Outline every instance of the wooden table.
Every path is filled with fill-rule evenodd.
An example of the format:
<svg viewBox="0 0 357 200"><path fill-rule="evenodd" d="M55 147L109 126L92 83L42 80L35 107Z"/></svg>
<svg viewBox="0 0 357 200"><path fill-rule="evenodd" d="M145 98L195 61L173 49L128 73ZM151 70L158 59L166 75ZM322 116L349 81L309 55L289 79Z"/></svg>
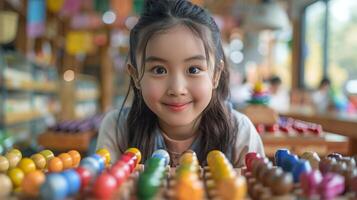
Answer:
<svg viewBox="0 0 357 200"><path fill-rule="evenodd" d="M343 155L349 155L350 145L349 139L347 137L335 134L329 133L325 133L322 137L314 136L310 135L304 136L299 135L289 136L283 133L276 133L272 134L266 133L261 135L262 140L264 145L265 152L268 157L274 157L275 152L280 148L284 148L288 149L295 154L300 155L307 151L313 151L318 153L320 157L326 156L331 153L336 152L340 153Z"/></svg>
<svg viewBox="0 0 357 200"><path fill-rule="evenodd" d="M325 113L323 114L307 112L299 112L295 111L293 112L281 113L282 116L291 117L295 119L299 119L304 121L316 123L322 125L324 131L331 132L348 137L351 143L350 148L350 152L353 154L357 154L357 115L352 115L336 113Z"/></svg>

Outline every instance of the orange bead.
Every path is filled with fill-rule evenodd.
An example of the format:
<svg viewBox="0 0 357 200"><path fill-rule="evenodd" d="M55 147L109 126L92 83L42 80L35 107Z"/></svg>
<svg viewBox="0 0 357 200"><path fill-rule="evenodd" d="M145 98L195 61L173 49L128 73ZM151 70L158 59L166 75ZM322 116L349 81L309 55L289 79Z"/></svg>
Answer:
<svg viewBox="0 0 357 200"><path fill-rule="evenodd" d="M67 153L72 157L72 159L73 163L71 164L73 164L72 167L78 167L79 164L81 159L81 156L79 152L75 150L72 150Z"/></svg>
<svg viewBox="0 0 357 200"><path fill-rule="evenodd" d="M31 158L34 162L36 166L37 169L43 170L46 166L46 158L41 154L38 153L33 155L32 154Z"/></svg>
<svg viewBox="0 0 357 200"><path fill-rule="evenodd" d="M22 190L25 194L30 196L33 197L37 197L39 193L39 189L42 184L43 184L45 180L45 176L44 173L38 170L36 170L27 174L21 184Z"/></svg>
<svg viewBox="0 0 357 200"><path fill-rule="evenodd" d="M61 172L63 169L63 163L61 159L57 157L55 157L51 159L48 164L48 170L51 172Z"/></svg>
<svg viewBox="0 0 357 200"><path fill-rule="evenodd" d="M66 153L60 153L62 154L58 155L58 159L59 157L62 161L63 163L63 167L64 171L66 169L72 168L73 164L73 160L70 154Z"/></svg>

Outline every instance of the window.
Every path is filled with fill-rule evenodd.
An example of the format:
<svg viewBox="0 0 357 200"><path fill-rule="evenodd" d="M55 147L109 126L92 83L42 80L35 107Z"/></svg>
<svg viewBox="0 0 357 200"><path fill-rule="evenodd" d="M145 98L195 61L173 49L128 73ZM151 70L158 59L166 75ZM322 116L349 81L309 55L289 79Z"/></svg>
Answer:
<svg viewBox="0 0 357 200"><path fill-rule="evenodd" d="M302 49L303 65L303 86L309 88L316 88L323 76L328 76L331 80L334 87L341 91L352 93L357 92L349 89L351 84L357 82L357 13L353 11L357 10L357 1L353 0L319 0L307 6L304 11L303 39Z"/></svg>

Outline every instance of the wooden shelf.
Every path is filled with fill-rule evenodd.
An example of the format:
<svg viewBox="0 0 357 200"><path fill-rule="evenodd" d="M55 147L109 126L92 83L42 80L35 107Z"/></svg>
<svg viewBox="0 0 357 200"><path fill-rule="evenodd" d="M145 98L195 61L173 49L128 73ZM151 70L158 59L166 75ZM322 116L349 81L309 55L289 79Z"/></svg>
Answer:
<svg viewBox="0 0 357 200"><path fill-rule="evenodd" d="M59 151L77 150L82 152L86 152L89 148L90 143L91 139L95 134L95 132L91 131L87 132L77 133L71 133L51 132L47 132L40 135L39 134L38 143L41 145L52 150Z"/></svg>
<svg viewBox="0 0 357 200"><path fill-rule="evenodd" d="M4 118L5 125L10 125L14 124L19 123L30 121L34 119L39 118L43 116L42 114L36 111L28 111L30 112L12 113L5 113L5 117Z"/></svg>
<svg viewBox="0 0 357 200"><path fill-rule="evenodd" d="M43 92L56 92L57 90L57 83L52 81L53 82L43 82L25 81L17 81L6 79L5 82L5 87L9 89L16 90L32 91Z"/></svg>
<svg viewBox="0 0 357 200"><path fill-rule="evenodd" d="M58 84L55 82L34 82L32 83L33 87L33 90L36 91L43 92L47 92L51 93L52 92L56 92L58 87Z"/></svg>
<svg viewBox="0 0 357 200"><path fill-rule="evenodd" d="M350 155L350 143L348 138L343 136L330 133L325 133L323 137L313 136L289 136L281 134L271 134L267 133L262 135L261 136L263 141L265 152L268 157L273 157L276 151L281 148L285 148L298 155L300 155L307 151L313 151L317 152L321 156L325 156L332 152L336 152L340 153L344 155Z"/></svg>
<svg viewBox="0 0 357 200"><path fill-rule="evenodd" d="M77 94L76 96L76 100L78 101L82 101L97 100L99 97L99 95L94 93L92 94Z"/></svg>

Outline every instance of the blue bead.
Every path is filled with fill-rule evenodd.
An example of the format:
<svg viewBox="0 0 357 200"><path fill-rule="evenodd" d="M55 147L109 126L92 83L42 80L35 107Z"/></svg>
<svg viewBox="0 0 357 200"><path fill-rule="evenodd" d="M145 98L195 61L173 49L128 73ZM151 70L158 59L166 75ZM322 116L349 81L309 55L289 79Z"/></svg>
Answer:
<svg viewBox="0 0 357 200"><path fill-rule="evenodd" d="M278 149L275 154L275 163L276 165L281 167L282 165L282 161L285 156L290 154L290 151L287 149Z"/></svg>
<svg viewBox="0 0 357 200"><path fill-rule="evenodd" d="M97 154L92 154L94 155L89 156L97 160L100 166L99 171L100 174L104 169L105 171L105 162L102 156L101 156Z"/></svg>
<svg viewBox="0 0 357 200"><path fill-rule="evenodd" d="M61 200L66 198L68 194L69 188L69 187L66 180L62 175L55 173L47 175L46 180L40 189L40 192L42 199L51 200Z"/></svg>
<svg viewBox="0 0 357 200"><path fill-rule="evenodd" d="M80 162L80 166L87 168L91 173L93 178L97 176L100 172L100 164L95 158L91 157L87 157L85 158Z"/></svg>
<svg viewBox="0 0 357 200"><path fill-rule="evenodd" d="M66 180L69 187L69 195L73 195L77 193L79 193L78 192L80 188L81 182L80 177L76 171L72 169L68 169L70 170L63 171L61 174Z"/></svg>
<svg viewBox="0 0 357 200"><path fill-rule="evenodd" d="M304 172L310 172L312 170L311 166L309 162L303 159L301 159L297 161L294 166L292 170L294 181L295 183L299 182L300 178L300 175Z"/></svg>
<svg viewBox="0 0 357 200"><path fill-rule="evenodd" d="M163 149L159 149L155 151L154 151L152 155L152 157L155 157L160 158L165 160L165 166L167 166L168 165L170 161L170 157L167 151Z"/></svg>
<svg viewBox="0 0 357 200"><path fill-rule="evenodd" d="M285 172L292 172L293 167L294 167L298 160L299 160L297 155L290 154L285 156L282 159L282 166L281 166Z"/></svg>

